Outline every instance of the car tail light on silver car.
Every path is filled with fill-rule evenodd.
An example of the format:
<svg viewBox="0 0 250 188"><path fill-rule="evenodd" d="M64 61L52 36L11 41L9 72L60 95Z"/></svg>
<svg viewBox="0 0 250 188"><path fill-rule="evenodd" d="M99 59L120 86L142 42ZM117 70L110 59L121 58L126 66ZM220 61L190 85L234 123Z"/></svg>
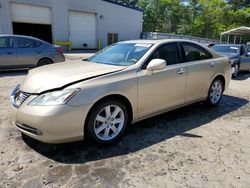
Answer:
<svg viewBox="0 0 250 188"><path fill-rule="evenodd" d="M20 85L17 85L14 89L11 95L11 102L14 107L18 108L18 107L31 95L25 92L22 92L20 89Z"/></svg>

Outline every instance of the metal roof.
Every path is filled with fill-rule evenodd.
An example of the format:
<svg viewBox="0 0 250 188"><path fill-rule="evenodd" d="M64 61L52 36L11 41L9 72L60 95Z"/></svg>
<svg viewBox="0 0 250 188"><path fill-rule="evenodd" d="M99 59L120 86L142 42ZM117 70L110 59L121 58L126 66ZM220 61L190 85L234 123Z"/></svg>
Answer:
<svg viewBox="0 0 250 188"><path fill-rule="evenodd" d="M142 12L144 12L144 10L140 8L130 5L123 4L115 1L113 0L103 0L103 1L114 4L125 7L131 9L136 10Z"/></svg>
<svg viewBox="0 0 250 188"><path fill-rule="evenodd" d="M232 29L231 30L221 33L221 35L228 35L243 36L250 35L250 27L247 27L243 26L238 28Z"/></svg>

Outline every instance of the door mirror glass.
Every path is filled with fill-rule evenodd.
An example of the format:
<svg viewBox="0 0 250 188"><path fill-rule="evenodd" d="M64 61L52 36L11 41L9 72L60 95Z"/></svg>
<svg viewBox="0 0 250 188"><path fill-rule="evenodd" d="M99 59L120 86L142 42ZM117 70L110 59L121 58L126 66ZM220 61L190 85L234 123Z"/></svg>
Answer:
<svg viewBox="0 0 250 188"><path fill-rule="evenodd" d="M163 59L154 59L150 61L147 67L147 69L148 71L161 70L165 68L166 66L166 61Z"/></svg>

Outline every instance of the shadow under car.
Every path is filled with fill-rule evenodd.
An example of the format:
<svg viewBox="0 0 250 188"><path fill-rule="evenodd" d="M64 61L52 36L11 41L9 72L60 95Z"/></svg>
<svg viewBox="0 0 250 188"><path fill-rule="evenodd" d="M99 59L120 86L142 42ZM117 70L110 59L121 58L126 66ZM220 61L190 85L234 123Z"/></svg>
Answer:
<svg viewBox="0 0 250 188"><path fill-rule="evenodd" d="M71 164L79 164L108 158L116 156L125 155L148 147L178 135L186 137L191 137L195 139L201 139L203 135L197 135L186 133L188 131L206 124L231 112L235 111L248 103L249 101L245 99L232 96L224 95L219 105L214 108L208 107L201 103L194 104L172 111L163 114L140 122L132 125L128 129L125 135L117 142L107 146L102 146L84 141L62 144L45 144L23 135L23 139L26 144L34 150L42 155L60 163Z"/></svg>

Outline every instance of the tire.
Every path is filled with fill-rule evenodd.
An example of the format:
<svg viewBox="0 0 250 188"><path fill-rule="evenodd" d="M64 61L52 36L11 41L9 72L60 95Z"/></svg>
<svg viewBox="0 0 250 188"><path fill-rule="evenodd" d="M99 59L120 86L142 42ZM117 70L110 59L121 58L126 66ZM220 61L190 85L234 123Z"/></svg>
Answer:
<svg viewBox="0 0 250 188"><path fill-rule="evenodd" d="M239 70L239 64L238 63L233 66L234 68L234 73L232 75L233 78L236 78L238 76Z"/></svg>
<svg viewBox="0 0 250 188"><path fill-rule="evenodd" d="M48 59L47 58L39 60L38 64L37 62L37 67L39 67L47 65L52 63L51 60Z"/></svg>
<svg viewBox="0 0 250 188"><path fill-rule="evenodd" d="M218 105L220 102L223 94L224 86L224 85L221 79L215 79L212 83L209 89L208 96L206 101L208 105L213 107L214 106Z"/></svg>
<svg viewBox="0 0 250 188"><path fill-rule="evenodd" d="M129 121L129 117L127 109L125 105L119 101L117 100L106 100L96 105L91 111L86 125L87 130L85 131L87 138L89 138L100 144L108 144L112 143L116 141L121 137L128 125Z"/></svg>

